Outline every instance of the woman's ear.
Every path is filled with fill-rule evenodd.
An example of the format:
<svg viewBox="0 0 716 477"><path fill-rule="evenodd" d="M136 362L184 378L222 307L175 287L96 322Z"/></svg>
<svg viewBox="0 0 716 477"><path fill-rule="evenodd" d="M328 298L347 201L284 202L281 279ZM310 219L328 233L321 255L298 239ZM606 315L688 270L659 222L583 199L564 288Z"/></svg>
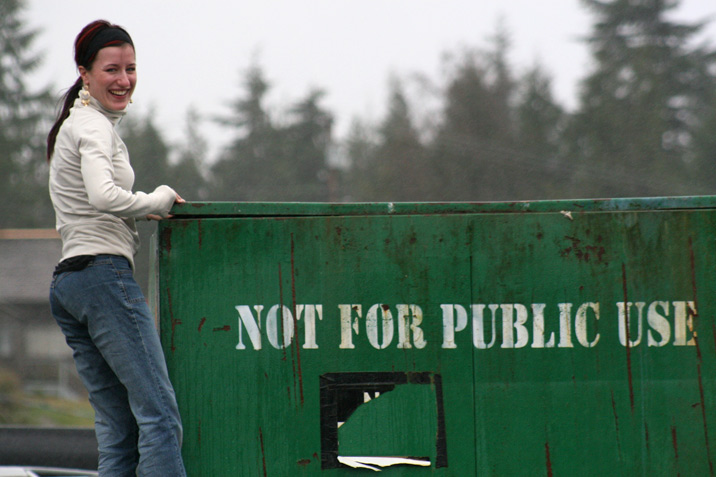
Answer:
<svg viewBox="0 0 716 477"><path fill-rule="evenodd" d="M87 75L88 77L88 72L86 68L82 66L79 66L78 69L81 78L82 78L84 86L89 86L88 80Z"/></svg>

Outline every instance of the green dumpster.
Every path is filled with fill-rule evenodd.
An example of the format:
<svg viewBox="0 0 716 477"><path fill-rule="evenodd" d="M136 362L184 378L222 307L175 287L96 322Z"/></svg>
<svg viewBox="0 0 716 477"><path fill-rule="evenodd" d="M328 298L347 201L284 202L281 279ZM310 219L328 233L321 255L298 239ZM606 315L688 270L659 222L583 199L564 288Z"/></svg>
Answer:
<svg viewBox="0 0 716 477"><path fill-rule="evenodd" d="M716 196L582 201L440 204L340 204L188 203L173 208L174 219L160 222L156 242L155 294L162 342L183 419L185 463L190 476L351 476L355 475L518 476L554 476L714 475L716 444Z"/></svg>

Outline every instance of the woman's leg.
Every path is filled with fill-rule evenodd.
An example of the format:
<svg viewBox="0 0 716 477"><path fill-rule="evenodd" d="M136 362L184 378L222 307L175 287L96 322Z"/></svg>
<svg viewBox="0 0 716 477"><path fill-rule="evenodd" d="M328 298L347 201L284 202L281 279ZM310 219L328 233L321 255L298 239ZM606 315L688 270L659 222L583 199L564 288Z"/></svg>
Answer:
<svg viewBox="0 0 716 477"><path fill-rule="evenodd" d="M65 310L57 298L53 281L53 287L50 298L52 312L66 338L68 345L72 348L74 360L79 374L89 394L89 399L95 411L95 428L99 451L99 460L98 467L101 475L114 476L134 476L139 459L137 446L138 430L136 422L129 405L126 389L119 381L94 343L86 326ZM58 285L63 291L62 295L66 295L70 286L79 281L74 277Z"/></svg>
<svg viewBox="0 0 716 477"><path fill-rule="evenodd" d="M184 476L185 472L181 459L181 426L174 392L169 379L154 320L126 259L114 256L98 256L91 265L81 271L59 276L55 284L54 297L64 310L85 327L92 342L125 391L119 391L103 376L104 384L89 390L102 414L109 413L120 418L121 424L104 415L98 422L107 423L110 434L118 424L118 435L112 437L125 442L127 438L126 413L114 408L120 401L127 402L138 427L137 445L139 453L137 476ZM96 374L95 368L84 371L91 376ZM103 427L97 430L99 442Z"/></svg>

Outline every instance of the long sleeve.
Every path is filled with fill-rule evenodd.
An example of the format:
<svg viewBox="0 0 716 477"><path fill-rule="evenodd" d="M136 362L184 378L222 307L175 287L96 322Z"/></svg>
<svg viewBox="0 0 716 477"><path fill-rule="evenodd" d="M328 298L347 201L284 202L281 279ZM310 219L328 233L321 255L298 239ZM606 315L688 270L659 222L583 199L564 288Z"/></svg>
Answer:
<svg viewBox="0 0 716 477"><path fill-rule="evenodd" d="M81 161L81 171L89 202L97 211L121 217L143 217L149 214L166 216L175 200L176 192L167 185L158 186L152 193L136 192L130 191L134 181L134 174L127 160L126 148L109 122L87 121L88 124L80 124L81 135L78 139L78 148Z"/></svg>

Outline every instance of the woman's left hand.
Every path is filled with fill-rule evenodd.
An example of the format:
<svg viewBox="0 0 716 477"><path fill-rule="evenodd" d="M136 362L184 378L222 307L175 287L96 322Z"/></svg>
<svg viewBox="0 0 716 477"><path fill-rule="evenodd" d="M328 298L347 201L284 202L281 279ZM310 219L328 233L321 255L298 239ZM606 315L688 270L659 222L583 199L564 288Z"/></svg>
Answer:
<svg viewBox="0 0 716 477"><path fill-rule="evenodd" d="M155 214L148 214L146 217L147 220L156 220L158 221L164 219L160 216ZM180 204L187 202L178 194L176 194L175 203ZM171 218L172 216L173 215L168 215L163 218Z"/></svg>

